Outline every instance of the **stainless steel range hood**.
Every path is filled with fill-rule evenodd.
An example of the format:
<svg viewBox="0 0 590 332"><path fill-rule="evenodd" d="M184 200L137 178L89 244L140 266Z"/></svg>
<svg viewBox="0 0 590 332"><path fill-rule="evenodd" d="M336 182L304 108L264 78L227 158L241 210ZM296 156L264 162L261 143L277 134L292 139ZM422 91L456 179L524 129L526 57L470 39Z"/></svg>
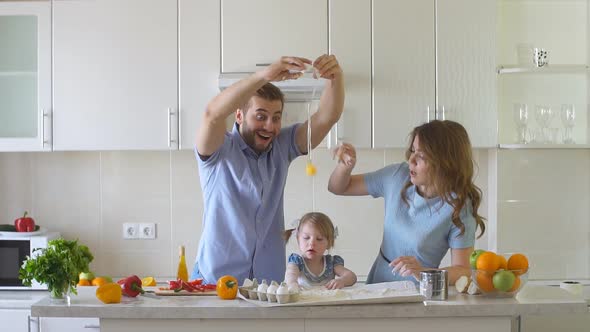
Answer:
<svg viewBox="0 0 590 332"><path fill-rule="evenodd" d="M313 100L311 99L318 100L320 97L325 85L325 79L314 79L311 73L307 73L295 80L289 80L278 82L271 82L282 90L285 96L285 102L303 102ZM219 75L218 84L220 91L228 87L234 83L252 74L250 73L227 73Z"/></svg>

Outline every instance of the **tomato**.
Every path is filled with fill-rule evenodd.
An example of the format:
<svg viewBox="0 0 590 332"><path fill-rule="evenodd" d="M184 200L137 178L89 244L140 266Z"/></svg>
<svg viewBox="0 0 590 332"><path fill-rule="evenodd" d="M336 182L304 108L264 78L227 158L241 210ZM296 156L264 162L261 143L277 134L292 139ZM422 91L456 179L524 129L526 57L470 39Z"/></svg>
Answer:
<svg viewBox="0 0 590 332"><path fill-rule="evenodd" d="M238 282L236 278L232 276L226 275L218 279L216 287L216 291L218 296L223 299L235 299L237 295L238 289Z"/></svg>

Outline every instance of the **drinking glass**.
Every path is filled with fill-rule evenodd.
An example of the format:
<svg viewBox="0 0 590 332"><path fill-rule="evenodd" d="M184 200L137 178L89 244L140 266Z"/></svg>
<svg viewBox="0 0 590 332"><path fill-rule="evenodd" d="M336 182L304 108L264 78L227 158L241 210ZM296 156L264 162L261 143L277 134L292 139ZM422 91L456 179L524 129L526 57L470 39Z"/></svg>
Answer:
<svg viewBox="0 0 590 332"><path fill-rule="evenodd" d="M537 105L535 111L535 118L541 130L541 134L539 140L542 143L549 143L549 135L547 131L553 117L554 113L551 107L543 105Z"/></svg>
<svg viewBox="0 0 590 332"><path fill-rule="evenodd" d="M528 144L527 133L527 127L529 116L527 104L521 103L514 103L513 108L513 114L517 129L517 144Z"/></svg>
<svg viewBox="0 0 590 332"><path fill-rule="evenodd" d="M575 116L576 114L574 105L570 104L561 104L561 117L562 123L564 127L563 142L565 144L575 144L572 133L575 122Z"/></svg>

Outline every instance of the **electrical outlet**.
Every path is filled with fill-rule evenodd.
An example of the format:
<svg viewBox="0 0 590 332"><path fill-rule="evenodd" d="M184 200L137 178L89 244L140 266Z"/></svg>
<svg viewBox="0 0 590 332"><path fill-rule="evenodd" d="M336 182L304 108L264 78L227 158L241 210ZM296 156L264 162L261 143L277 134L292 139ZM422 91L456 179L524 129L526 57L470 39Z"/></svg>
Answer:
<svg viewBox="0 0 590 332"><path fill-rule="evenodd" d="M144 239L155 239L156 237L156 224L154 223L143 223L139 224L139 238Z"/></svg>
<svg viewBox="0 0 590 332"><path fill-rule="evenodd" d="M124 223L123 226L123 238L126 239L135 239L139 238L139 224L133 223Z"/></svg>

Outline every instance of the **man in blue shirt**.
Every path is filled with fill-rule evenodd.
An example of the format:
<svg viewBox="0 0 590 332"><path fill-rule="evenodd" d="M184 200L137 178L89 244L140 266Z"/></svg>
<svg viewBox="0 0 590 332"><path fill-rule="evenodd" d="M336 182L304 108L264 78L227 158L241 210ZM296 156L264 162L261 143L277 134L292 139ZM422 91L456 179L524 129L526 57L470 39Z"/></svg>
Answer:
<svg viewBox="0 0 590 332"><path fill-rule="evenodd" d="M311 118L312 149L320 143L340 117L344 103L344 86L342 69L334 55L322 55L312 62L308 59L296 57L282 57L276 62L227 88L211 100L207 106L198 132L195 152L199 167L200 180L204 198L203 232L200 240L196 262L191 278L203 278L206 283L215 283L219 277L227 274L235 276L241 284L246 277L281 281L285 276L285 245L282 235L284 228L283 198L289 164L297 157L307 153L307 123L280 128L284 103L283 96L279 89L269 82L300 78L307 65L313 65L315 74L326 79L326 85L321 97L319 109ZM235 112L235 123L232 132L226 132L225 119Z"/></svg>

